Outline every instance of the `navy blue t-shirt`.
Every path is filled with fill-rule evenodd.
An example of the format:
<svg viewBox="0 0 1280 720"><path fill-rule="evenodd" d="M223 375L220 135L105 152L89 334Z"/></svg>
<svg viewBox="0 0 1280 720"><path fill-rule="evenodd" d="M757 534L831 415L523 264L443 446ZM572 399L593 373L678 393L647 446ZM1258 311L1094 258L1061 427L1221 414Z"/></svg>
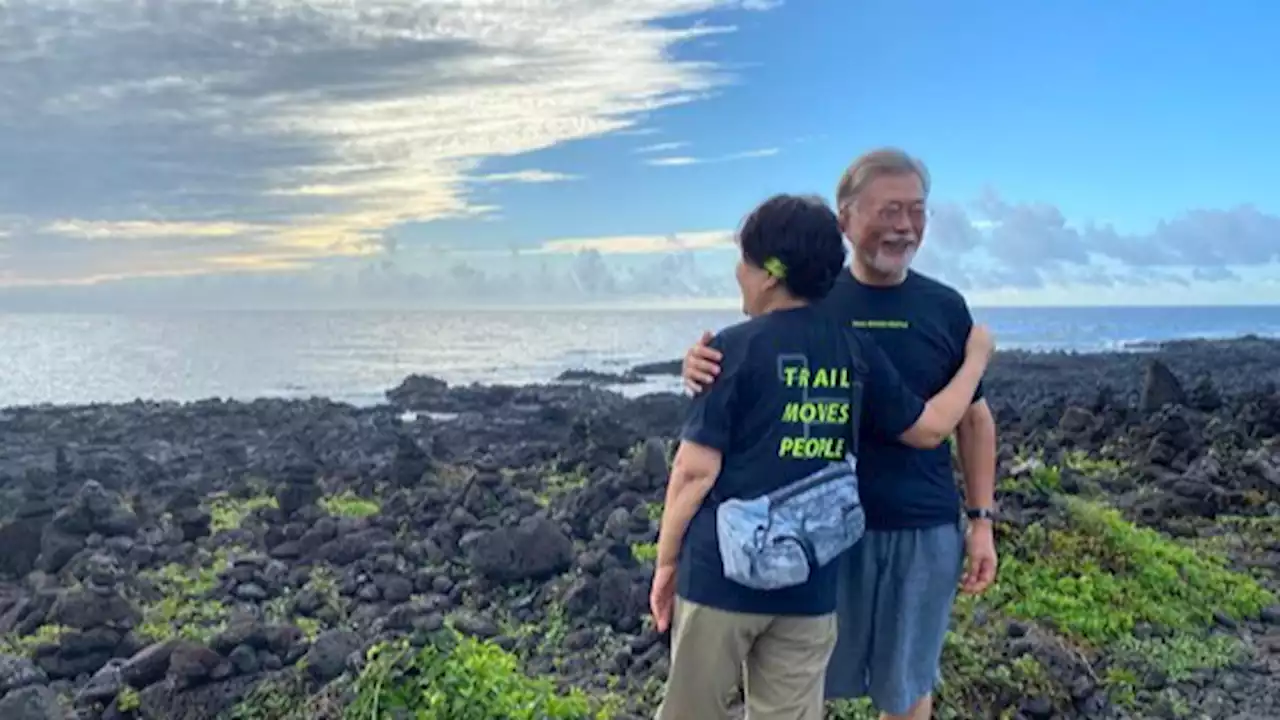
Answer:
<svg viewBox="0 0 1280 720"><path fill-rule="evenodd" d="M974 322L964 299L956 290L912 270L903 283L888 288L862 284L846 271L820 307L871 336L896 368L908 388L921 397L928 399L944 389L963 362L967 339ZM880 437L864 437L859 465L860 489L869 528L883 530L924 528L958 522L961 498L953 475L950 442L931 450L922 450ZM984 393L980 384L975 401Z"/></svg>
<svg viewBox="0 0 1280 720"><path fill-rule="evenodd" d="M692 519L683 542L677 570L677 593L687 600L726 611L778 615L819 615L834 611L836 596L835 563L821 568L805 584L766 592L743 586L724 577L716 530L715 510L720 501L731 498L754 498L778 489L845 457L851 436L850 418L858 417L863 439L872 435L895 439L913 425L923 411L923 401L908 390L892 365L873 343L815 306L771 312L723 330L710 344L723 354L720 377L692 401L681 438L722 452L722 469L711 492ZM851 381L862 379L861 408L852 407ZM854 337L860 347L862 376L858 376L848 336Z"/></svg>

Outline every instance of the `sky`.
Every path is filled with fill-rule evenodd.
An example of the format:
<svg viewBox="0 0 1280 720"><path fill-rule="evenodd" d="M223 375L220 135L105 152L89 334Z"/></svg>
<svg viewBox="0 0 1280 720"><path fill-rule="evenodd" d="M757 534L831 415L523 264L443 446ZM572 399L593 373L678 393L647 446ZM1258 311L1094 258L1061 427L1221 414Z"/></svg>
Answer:
<svg viewBox="0 0 1280 720"><path fill-rule="evenodd" d="M1054 3L994 0L0 0L0 304L295 302L303 305L372 302L707 299L732 298L733 230L755 204L776 191L832 194L840 174L856 155L879 146L899 146L925 161L933 178L930 227L916 267L957 287L976 305L1280 304L1280 147L1277 140L1280 5L1248 0Z"/></svg>

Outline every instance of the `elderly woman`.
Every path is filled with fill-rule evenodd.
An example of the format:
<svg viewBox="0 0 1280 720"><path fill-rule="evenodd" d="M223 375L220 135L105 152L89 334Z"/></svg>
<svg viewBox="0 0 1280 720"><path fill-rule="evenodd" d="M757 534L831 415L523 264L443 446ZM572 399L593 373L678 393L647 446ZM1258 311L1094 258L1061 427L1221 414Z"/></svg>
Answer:
<svg viewBox="0 0 1280 720"><path fill-rule="evenodd" d="M650 603L658 631L672 630L670 671L659 720L717 720L724 718L742 679L749 720L822 720L824 670L836 639L836 571L831 560L856 542L865 526L857 491L856 459L859 436L871 432L917 447L937 447L954 429L968 407L994 348L987 330L976 326L968 340L965 361L946 388L926 402L909 391L874 342L815 309L843 270L845 252L837 217L821 200L780 194L764 202L747 217L738 235L741 254L736 270L747 320L721 331L710 344L723 355L720 377L691 402L667 488Z"/></svg>

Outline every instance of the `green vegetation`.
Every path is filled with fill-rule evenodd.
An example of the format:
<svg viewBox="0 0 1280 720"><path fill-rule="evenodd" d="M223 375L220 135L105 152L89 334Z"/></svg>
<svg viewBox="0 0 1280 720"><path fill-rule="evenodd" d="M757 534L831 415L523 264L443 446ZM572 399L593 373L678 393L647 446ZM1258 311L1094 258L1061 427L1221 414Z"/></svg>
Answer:
<svg viewBox="0 0 1280 720"><path fill-rule="evenodd" d="M321 501L322 507L331 515L338 517L349 517L360 518L374 516L381 512L381 507L379 501L363 498L350 491L346 491L338 495L325 497Z"/></svg>
<svg viewBox="0 0 1280 720"><path fill-rule="evenodd" d="M229 565L229 550L221 549L205 562L191 566L175 563L142 574L143 578L153 584L161 596L157 601L142 603L142 621L136 632L148 641L157 642L175 638L181 638L206 643L215 635L224 629L228 612L225 606L209 597L218 585L220 575Z"/></svg>
<svg viewBox="0 0 1280 720"><path fill-rule="evenodd" d="M602 720L608 716L598 714L585 694L575 689L561 694L550 680L530 678L520 670L517 658L496 645L445 631L434 641L417 650L404 641L374 646L369 652L367 665L355 682L356 699L346 710L347 719L410 716L424 720L488 720L499 717L514 720Z"/></svg>
<svg viewBox="0 0 1280 720"><path fill-rule="evenodd" d="M992 603L1016 617L1051 620L1059 630L1090 645L1101 646L1128 636L1140 622L1179 631L1191 631L1212 625L1215 610L1234 618L1253 617L1276 599L1249 577L1229 570L1223 558L1186 547L1150 529L1135 527L1110 507L1072 497L1060 498L1070 523L1055 529L1033 523L1002 556L1000 579L991 592Z"/></svg>
<svg viewBox="0 0 1280 720"><path fill-rule="evenodd" d="M137 690L131 687L126 686L117 693L116 702L117 710L126 714L137 711L141 706L141 701L140 696Z"/></svg>
<svg viewBox="0 0 1280 720"><path fill-rule="evenodd" d="M245 498L236 498L221 492L210 497L208 501L208 507L211 517L211 529L214 534L225 531L239 528L245 518L257 510L265 508L278 508L276 497L265 494L260 494Z"/></svg>
<svg viewBox="0 0 1280 720"><path fill-rule="evenodd" d="M343 716L341 696L347 685L341 681L332 683L313 696L309 683L300 668L283 671L269 677L261 682L227 713L224 720L340 720Z"/></svg>
<svg viewBox="0 0 1280 720"><path fill-rule="evenodd" d="M1059 469L1055 467L1042 467L1021 477L1015 478L1005 478L998 483L998 490L1005 493L1019 493L1031 495L1052 495L1061 491L1061 474Z"/></svg>
<svg viewBox="0 0 1280 720"><path fill-rule="evenodd" d="M939 691L939 700L935 713L940 720L968 717L971 711L989 705L994 698L1001 705L1014 704L1024 697L1041 697L1056 700L1064 699L1063 693L1055 687L1040 661L1034 655L1023 655L1013 658L1002 658L1002 646L1006 639L1004 623L986 622L981 613L982 603L980 598L961 595L956 600L951 628L945 640L942 662L944 681Z"/></svg>
<svg viewBox="0 0 1280 720"><path fill-rule="evenodd" d="M633 557L638 563L645 564L652 564L656 561L657 553L657 543L634 543L631 547L631 553Z"/></svg>
<svg viewBox="0 0 1280 720"><path fill-rule="evenodd" d="M300 629L308 639L314 641L327 626L341 626L348 616L348 604L338 591L337 581L331 568L325 565L313 567L311 574L301 591L314 593L321 599L320 608L314 612L321 618L310 617L296 614L294 610L296 594L288 591L284 594L269 600L264 607L264 614L269 621L277 623L291 623Z"/></svg>
<svg viewBox="0 0 1280 720"><path fill-rule="evenodd" d="M1066 465L1076 471L1088 475L1099 475L1119 473L1124 468L1119 461L1105 457L1096 457L1079 450L1074 450L1065 454L1064 460Z"/></svg>
<svg viewBox="0 0 1280 720"><path fill-rule="evenodd" d="M1110 691L1113 700L1123 705L1158 705L1177 717L1183 702L1174 691L1146 692L1144 679L1154 672L1173 682L1187 679L1195 669L1224 667L1240 659L1244 650L1237 637L1212 633L1217 614L1237 619L1253 617L1277 599L1249 575L1232 570L1222 550L1239 541L1234 534L1187 544L1127 521L1119 511L1103 503L1062 493L1062 470L1051 466L999 483L1003 493L1049 500L1051 509L1045 518L1013 533L999 534L1000 580L981 598L960 597L944 651L944 677L937 708L938 718L960 717L985 703L1009 708L1022 697L1040 697L1056 704L1066 703L1066 688L1056 687L1035 655L1009 656L1002 618L1018 618L1033 624L1037 647L1099 667L1099 681ZM1123 475L1123 466L1111 460L1097 460L1076 452L1065 457L1067 468L1090 477ZM841 720L870 717L868 708L841 707ZM1239 525L1262 533L1276 529L1259 520L1240 521Z"/></svg>
<svg viewBox="0 0 1280 720"><path fill-rule="evenodd" d="M1094 677L1118 705L1143 708L1163 717L1190 717L1188 703L1171 684L1189 679L1196 670L1226 667L1241 660L1247 651L1236 636L1213 632L1218 615L1239 619L1255 616L1277 598L1248 575L1231 569L1225 553L1257 547L1280 531L1280 518L1219 518L1223 534L1186 543L1133 524L1106 503L1064 494L1062 469L1048 465L998 484L1002 494L1050 502L1044 519L1008 533L997 532L1000 556L999 581L981 597L960 596L943 652L943 680L934 709L939 720L950 720L994 712L1011 718L1023 698L1040 698L1065 711L1070 689L1061 685L1067 678L1051 676L1044 662L1075 664ZM1084 476L1083 492L1097 484L1134 486L1120 463L1072 451L1064 459L1067 469ZM831 720L870 720L878 716L868 702L833 702L827 714ZM1010 642L1006 619L1022 619L1030 629L1026 642Z"/></svg>
<svg viewBox="0 0 1280 720"><path fill-rule="evenodd" d="M577 468L571 471L546 474L543 478L543 489L536 497L538 504L545 507L550 505L554 500L586 485L587 477L581 468Z"/></svg>
<svg viewBox="0 0 1280 720"><path fill-rule="evenodd" d="M1194 545L1205 551L1218 554L1229 554L1253 550L1266 546L1280 536L1280 516L1272 515L1255 516L1233 515L1221 515L1214 519L1217 533L1198 539Z"/></svg>
<svg viewBox="0 0 1280 720"><path fill-rule="evenodd" d="M514 653L525 658L535 653L551 655L568 634L569 622L564 607L558 603L551 603L543 609L537 622L517 623L512 622L509 616L500 621L504 633L518 641Z"/></svg>
<svg viewBox="0 0 1280 720"><path fill-rule="evenodd" d="M0 636L0 653L28 657L34 655L37 649L44 646L55 646L59 644L64 636L74 632L71 628L53 624L40 626L31 635L19 636L15 634Z"/></svg>

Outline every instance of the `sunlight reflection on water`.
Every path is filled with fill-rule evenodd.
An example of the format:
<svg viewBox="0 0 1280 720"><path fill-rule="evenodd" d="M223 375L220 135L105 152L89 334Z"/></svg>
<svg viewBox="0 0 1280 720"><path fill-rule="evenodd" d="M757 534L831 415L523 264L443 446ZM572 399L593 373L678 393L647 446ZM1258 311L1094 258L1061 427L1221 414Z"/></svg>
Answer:
<svg viewBox="0 0 1280 720"><path fill-rule="evenodd" d="M706 310L499 311L201 312L113 314L0 314L0 357L6 358L0 378L0 406L39 403L123 402L135 399L176 399L326 396L360 405L382 402L385 391L413 372L433 375L455 384L548 382L565 369L581 367L616 373L638 363L676 359L703 329L717 329L741 320L738 312ZM1090 350L1116 348L1128 342L1190 336L1232 336L1248 332L1273 335L1280 333L1280 308L1136 308L976 309L975 316L993 326L1001 347ZM616 388L627 395L680 389L676 378L653 378L650 382Z"/></svg>

